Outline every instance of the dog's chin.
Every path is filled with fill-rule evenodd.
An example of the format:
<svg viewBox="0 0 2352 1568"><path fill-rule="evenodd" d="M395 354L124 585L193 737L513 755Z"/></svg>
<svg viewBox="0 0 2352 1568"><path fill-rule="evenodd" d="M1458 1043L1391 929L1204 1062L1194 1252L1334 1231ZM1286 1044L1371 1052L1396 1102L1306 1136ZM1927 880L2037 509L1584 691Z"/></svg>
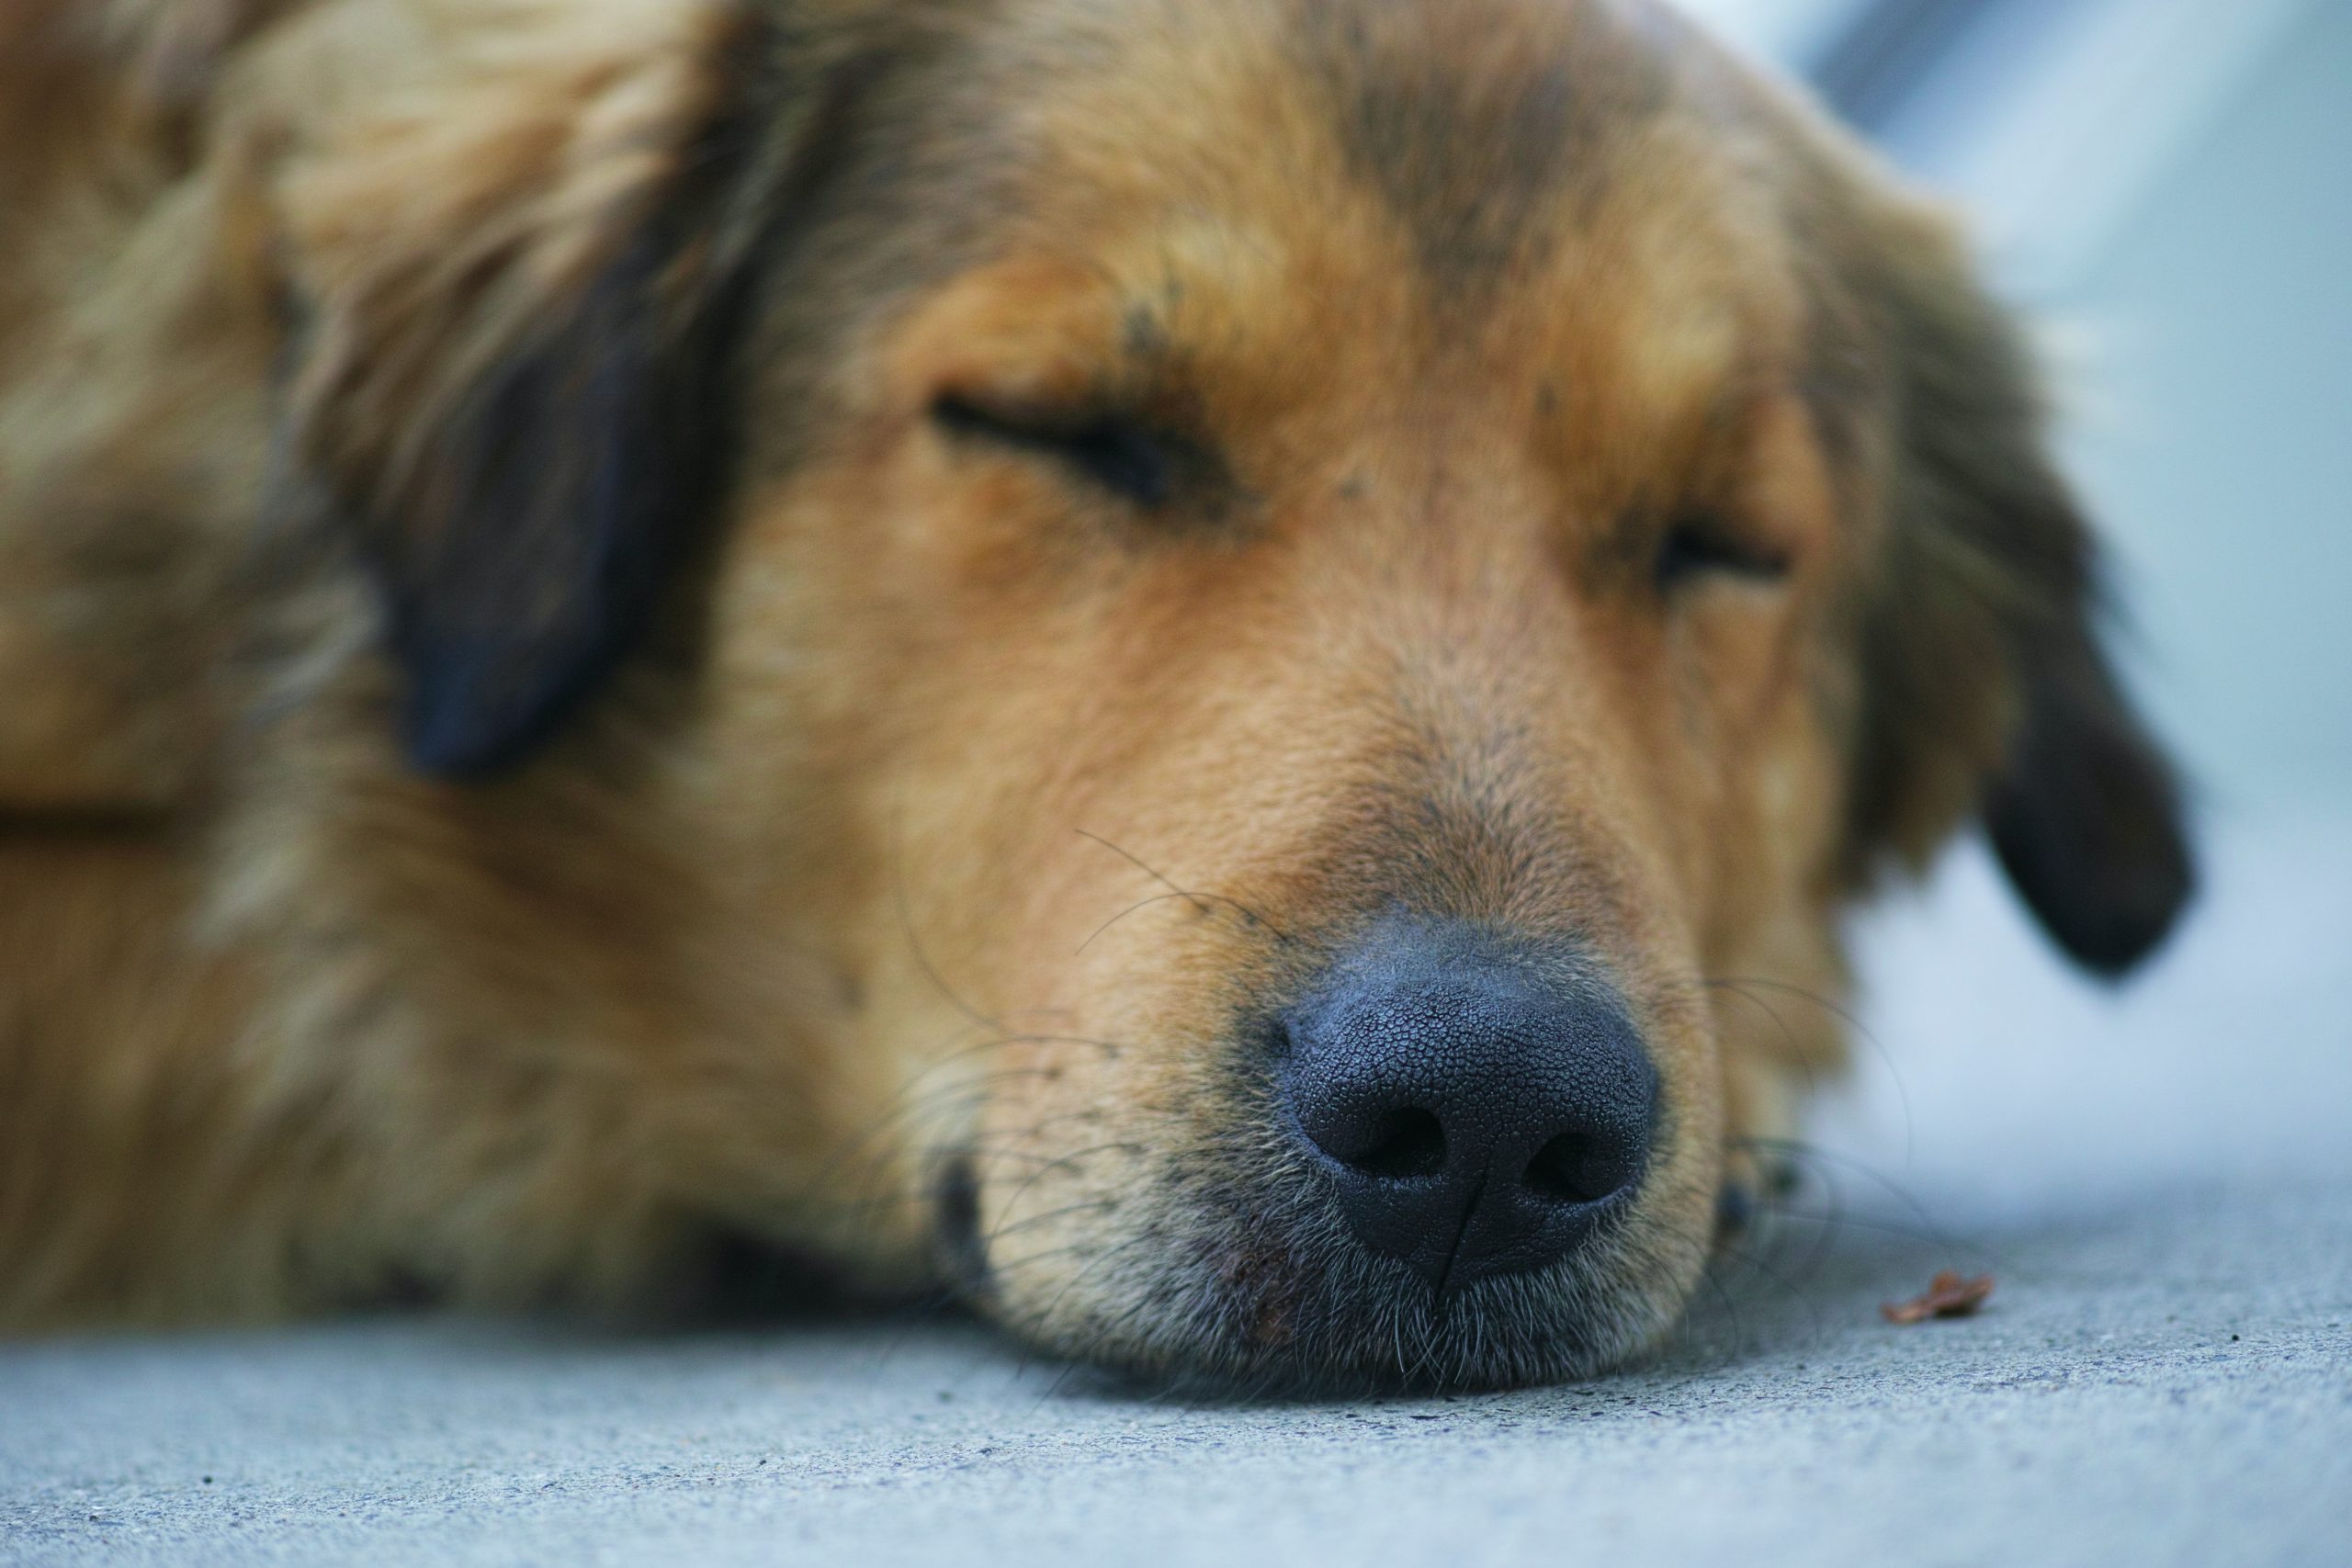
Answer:
<svg viewBox="0 0 2352 1568"><path fill-rule="evenodd" d="M999 1296L989 1310L1044 1349L1132 1383L1201 1397L1303 1397L1494 1391L1572 1382L1614 1370L1650 1347L1679 1319L1696 1259L1662 1258L1645 1243L1638 1220L1612 1225L1576 1258L1547 1269L1484 1280L1442 1293L1406 1264L1368 1253L1317 1216L1258 1213L1168 1236L1110 1239L1090 1252L1104 1265L1092 1280L1076 1275L1032 1303Z"/></svg>

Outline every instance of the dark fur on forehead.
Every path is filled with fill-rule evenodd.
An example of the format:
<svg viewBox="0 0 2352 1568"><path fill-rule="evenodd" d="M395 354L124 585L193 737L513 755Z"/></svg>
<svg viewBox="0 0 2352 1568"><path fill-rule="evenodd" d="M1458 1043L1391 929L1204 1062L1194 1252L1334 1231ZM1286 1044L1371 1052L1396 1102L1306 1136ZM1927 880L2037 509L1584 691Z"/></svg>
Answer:
<svg viewBox="0 0 2352 1568"><path fill-rule="evenodd" d="M1419 259L1432 279L1449 290L1476 290L1551 238L1546 226L1579 177L1593 179L1604 162L1608 141L1653 117L1667 101L1669 86L1666 64L1630 32L1588 6L1469 1L1440 6L1403 0L1369 0L1363 4L1303 6L1296 28L1308 76L1329 88L1341 146L1353 174L1383 197L1408 226Z"/></svg>

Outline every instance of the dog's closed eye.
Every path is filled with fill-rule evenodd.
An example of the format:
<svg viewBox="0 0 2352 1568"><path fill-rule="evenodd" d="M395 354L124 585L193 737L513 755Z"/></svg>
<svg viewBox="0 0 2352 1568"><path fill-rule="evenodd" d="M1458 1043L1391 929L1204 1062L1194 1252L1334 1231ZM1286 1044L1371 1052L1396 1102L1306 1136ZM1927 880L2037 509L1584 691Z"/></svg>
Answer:
<svg viewBox="0 0 2352 1568"><path fill-rule="evenodd" d="M1145 510L1158 510L1173 501L1188 478L1204 470L1205 457L1193 442L1132 416L1109 410L988 405L951 392L933 403L933 417L940 427L952 434L1047 457L1101 491Z"/></svg>
<svg viewBox="0 0 2352 1568"><path fill-rule="evenodd" d="M1792 568L1788 553L1742 533L1720 515L1696 511L1679 516L1661 536L1653 567L1655 581L1661 593L1672 594L1708 578L1730 578L1759 584L1771 584L1786 580Z"/></svg>

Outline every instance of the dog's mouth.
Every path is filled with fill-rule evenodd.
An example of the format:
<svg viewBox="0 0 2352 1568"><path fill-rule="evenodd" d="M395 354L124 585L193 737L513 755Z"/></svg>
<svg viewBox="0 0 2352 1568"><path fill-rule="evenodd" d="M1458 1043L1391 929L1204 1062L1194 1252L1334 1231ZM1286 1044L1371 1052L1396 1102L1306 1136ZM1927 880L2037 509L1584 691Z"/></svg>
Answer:
<svg viewBox="0 0 2352 1568"><path fill-rule="evenodd" d="M1637 1282L1658 1275L1657 1244L1630 1196L1611 1206L1571 1254L1541 1268L1465 1279L1432 1279L1411 1260L1372 1252L1358 1240L1329 1190L1295 1172L1288 1180L1238 1182L1183 1174L1222 1160L1172 1159L1154 1193L1118 1208L1151 1210L1155 1217L1123 1225L1037 1223L1055 1208L1093 1208L1087 1201L1012 1204L991 1235L970 1156L958 1156L940 1180L937 1195L942 1257L960 1295L1042 1348L1155 1385L1211 1393L1351 1394L1489 1390L1573 1381L1616 1366L1653 1341L1679 1314L1680 1292Z"/></svg>
<svg viewBox="0 0 2352 1568"><path fill-rule="evenodd" d="M944 1269L964 1295L1029 1339L1072 1357L1167 1381L1314 1392L1488 1388L1575 1379L1623 1360L1671 1323L1712 1240L1710 1225L1668 1224L1690 1176L1659 1155L1674 1142L1660 1079L1621 994L1575 943L1536 942L1466 922L1392 916L1375 924L1275 1013L1237 1026L1229 1061L1180 1089L995 1134L940 1166L933 1194ZM1086 1144L1047 1147L1043 1129L1073 1123L1090 1129Z"/></svg>

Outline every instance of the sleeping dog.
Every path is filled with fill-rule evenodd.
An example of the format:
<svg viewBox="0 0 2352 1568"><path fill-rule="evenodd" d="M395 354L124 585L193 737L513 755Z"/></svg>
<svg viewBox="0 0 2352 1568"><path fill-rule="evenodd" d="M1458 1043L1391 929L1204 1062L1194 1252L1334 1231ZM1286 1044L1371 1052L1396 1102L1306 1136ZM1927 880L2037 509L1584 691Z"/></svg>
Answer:
<svg viewBox="0 0 2352 1568"><path fill-rule="evenodd" d="M1036 1347L1152 1375L1312 1387L1493 1386L1582 1375L1637 1353L1672 1325L1804 1086L1840 1064L1841 913L1974 821L2054 942L2092 972L2119 976L2160 942L2191 884L2175 785L2101 653L2094 543L2050 457L2029 355L1953 231L1804 102L1645 0L17 0L0 21L0 1320L14 1328L257 1318L424 1293L469 1305L673 1303L748 1247L870 1291L949 1289Z"/></svg>

